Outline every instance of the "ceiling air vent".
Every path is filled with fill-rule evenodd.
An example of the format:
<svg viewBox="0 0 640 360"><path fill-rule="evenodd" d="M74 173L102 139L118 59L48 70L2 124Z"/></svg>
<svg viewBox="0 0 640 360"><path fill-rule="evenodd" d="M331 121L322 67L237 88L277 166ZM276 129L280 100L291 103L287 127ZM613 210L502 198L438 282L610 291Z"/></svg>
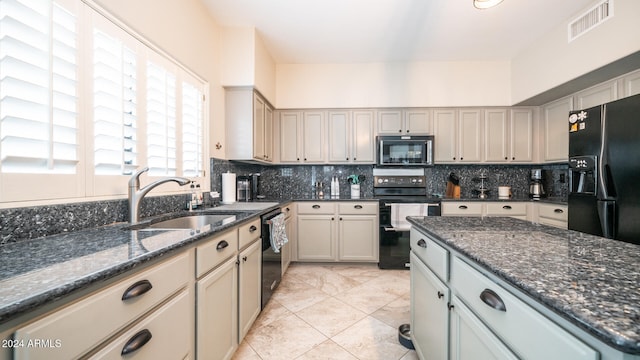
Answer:
<svg viewBox="0 0 640 360"><path fill-rule="evenodd" d="M568 41L570 42L604 22L606 20L613 16L613 0L604 0L588 10L569 24L568 29Z"/></svg>

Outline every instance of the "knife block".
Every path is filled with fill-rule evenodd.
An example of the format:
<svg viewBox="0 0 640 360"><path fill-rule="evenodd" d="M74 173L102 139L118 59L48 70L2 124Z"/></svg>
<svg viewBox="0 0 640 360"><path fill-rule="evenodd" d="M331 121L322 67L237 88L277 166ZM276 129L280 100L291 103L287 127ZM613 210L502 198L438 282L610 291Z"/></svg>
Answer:
<svg viewBox="0 0 640 360"><path fill-rule="evenodd" d="M461 190L459 185L454 185L452 182L448 181L445 193L445 197L448 198L459 199Z"/></svg>

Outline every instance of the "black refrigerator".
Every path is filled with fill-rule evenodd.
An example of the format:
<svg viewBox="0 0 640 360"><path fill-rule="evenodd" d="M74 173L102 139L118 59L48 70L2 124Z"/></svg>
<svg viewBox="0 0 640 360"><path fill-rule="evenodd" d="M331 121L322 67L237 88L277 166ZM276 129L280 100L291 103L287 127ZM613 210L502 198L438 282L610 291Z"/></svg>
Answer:
<svg viewBox="0 0 640 360"><path fill-rule="evenodd" d="M569 112L569 170L568 225L569 229L633 243L640 244L640 94L588 109Z"/></svg>

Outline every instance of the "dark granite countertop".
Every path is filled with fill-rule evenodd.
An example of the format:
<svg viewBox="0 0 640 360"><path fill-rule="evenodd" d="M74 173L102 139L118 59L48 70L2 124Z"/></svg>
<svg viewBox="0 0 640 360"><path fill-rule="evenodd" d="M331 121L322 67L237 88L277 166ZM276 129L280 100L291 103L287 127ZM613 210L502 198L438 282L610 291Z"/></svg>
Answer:
<svg viewBox="0 0 640 360"><path fill-rule="evenodd" d="M227 229L241 224L256 216L274 209L288 201L257 211L234 211L235 219L229 222L205 226L197 230L168 230L164 229L144 230L130 230L128 223L121 223L89 229L7 244L0 246L0 324L16 318L43 305L62 298L75 292L128 271L142 264L168 254L172 254L191 244ZM144 220L139 224L148 224L190 214L187 211L163 215ZM221 214L219 210L213 208L194 212L196 214Z"/></svg>
<svg viewBox="0 0 640 360"><path fill-rule="evenodd" d="M572 231L554 228L511 218L447 217L409 217L409 222L417 228L454 249L548 308L610 346L625 353L640 354L640 271L638 267L640 256L640 246Z"/></svg>
<svg viewBox="0 0 640 360"><path fill-rule="evenodd" d="M494 201L503 202L531 202L548 203L562 205L566 205L568 200L561 198L557 198L553 197L549 198L542 198L538 200L534 200L528 197L513 197L505 199L497 196L490 196L485 199L481 199L476 197L468 198L461 198L457 199L444 197L440 200L445 202L456 201L462 201L485 202L496 202Z"/></svg>

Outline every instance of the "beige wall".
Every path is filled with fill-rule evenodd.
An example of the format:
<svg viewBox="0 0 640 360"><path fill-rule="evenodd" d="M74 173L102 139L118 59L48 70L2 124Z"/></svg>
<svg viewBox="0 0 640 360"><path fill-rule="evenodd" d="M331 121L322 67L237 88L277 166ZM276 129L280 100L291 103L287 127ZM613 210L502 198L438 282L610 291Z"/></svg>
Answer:
<svg viewBox="0 0 640 360"><path fill-rule="evenodd" d="M210 88L210 150L211 156L224 157L224 147L220 150L216 150L214 145L218 142L224 143L224 94L221 85L221 59L220 55L221 43L221 30L213 20L205 6L200 0L135 0L94 0L126 24L182 63L191 70L209 82Z"/></svg>
<svg viewBox="0 0 640 360"><path fill-rule="evenodd" d="M343 64L276 64L276 81L276 108L282 108L412 107L465 106L503 106L511 104L510 93L510 63L506 62L434 62Z"/></svg>
<svg viewBox="0 0 640 360"><path fill-rule="evenodd" d="M543 37L512 60L512 93L513 103L520 102L578 77L640 50L640 0L614 0L614 16L572 42L568 43L567 27L572 18Z"/></svg>

